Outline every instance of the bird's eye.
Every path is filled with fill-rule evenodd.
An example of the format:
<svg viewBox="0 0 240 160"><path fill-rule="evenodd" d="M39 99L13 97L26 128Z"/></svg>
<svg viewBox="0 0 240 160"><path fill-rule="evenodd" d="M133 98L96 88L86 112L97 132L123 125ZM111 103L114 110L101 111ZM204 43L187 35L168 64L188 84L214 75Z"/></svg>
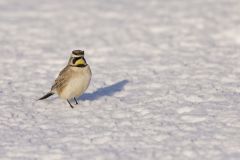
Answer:
<svg viewBox="0 0 240 160"><path fill-rule="evenodd" d="M78 57L72 59L72 64L75 64L77 60L82 59Z"/></svg>

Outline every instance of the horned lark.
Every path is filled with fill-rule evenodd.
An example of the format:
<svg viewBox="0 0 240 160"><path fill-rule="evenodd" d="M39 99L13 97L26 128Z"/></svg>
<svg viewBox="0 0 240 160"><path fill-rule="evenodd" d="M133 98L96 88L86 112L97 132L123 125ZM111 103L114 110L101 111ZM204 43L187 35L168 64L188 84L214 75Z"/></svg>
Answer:
<svg viewBox="0 0 240 160"><path fill-rule="evenodd" d="M72 105L69 100L74 99L77 105L78 103L75 97L78 97L83 94L88 87L91 79L91 70L84 57L84 51L80 50L73 50L72 53L68 63L66 67L61 71L51 89L47 94L39 99L40 100L46 99L47 98L56 93L57 94L63 99L66 99L69 104L72 109L74 105Z"/></svg>

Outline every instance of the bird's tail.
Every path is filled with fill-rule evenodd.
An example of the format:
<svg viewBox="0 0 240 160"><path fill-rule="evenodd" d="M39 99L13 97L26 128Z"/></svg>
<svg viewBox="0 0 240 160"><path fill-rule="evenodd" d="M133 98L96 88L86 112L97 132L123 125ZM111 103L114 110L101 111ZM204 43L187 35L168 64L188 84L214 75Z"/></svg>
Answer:
<svg viewBox="0 0 240 160"><path fill-rule="evenodd" d="M48 93L42 97L37 100L42 100L47 98L53 95L55 93L50 92Z"/></svg>

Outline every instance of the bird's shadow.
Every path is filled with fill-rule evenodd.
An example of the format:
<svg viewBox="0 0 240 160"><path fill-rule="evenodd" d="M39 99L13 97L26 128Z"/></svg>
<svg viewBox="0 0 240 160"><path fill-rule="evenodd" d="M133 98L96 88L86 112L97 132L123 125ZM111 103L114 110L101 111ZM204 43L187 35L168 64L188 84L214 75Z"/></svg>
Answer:
<svg viewBox="0 0 240 160"><path fill-rule="evenodd" d="M82 100L83 101L88 100L93 101L91 100L96 100L102 97L107 96L111 96L115 94L117 92L118 92L122 91L124 86L130 81L127 80L124 80L120 81L116 83L109 86L106 86L98 89L92 93L86 93L79 97L78 100Z"/></svg>

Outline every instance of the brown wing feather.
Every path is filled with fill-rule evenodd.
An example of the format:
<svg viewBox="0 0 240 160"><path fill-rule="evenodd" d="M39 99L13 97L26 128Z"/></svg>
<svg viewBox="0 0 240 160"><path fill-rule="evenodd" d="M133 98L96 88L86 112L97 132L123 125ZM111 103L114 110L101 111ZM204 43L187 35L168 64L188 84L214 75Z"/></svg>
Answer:
<svg viewBox="0 0 240 160"><path fill-rule="evenodd" d="M51 89L52 91L56 90L57 92L61 92L67 84L69 79L70 79L69 76L71 75L71 71L70 66L66 66L59 74L56 80L55 81L55 82Z"/></svg>

